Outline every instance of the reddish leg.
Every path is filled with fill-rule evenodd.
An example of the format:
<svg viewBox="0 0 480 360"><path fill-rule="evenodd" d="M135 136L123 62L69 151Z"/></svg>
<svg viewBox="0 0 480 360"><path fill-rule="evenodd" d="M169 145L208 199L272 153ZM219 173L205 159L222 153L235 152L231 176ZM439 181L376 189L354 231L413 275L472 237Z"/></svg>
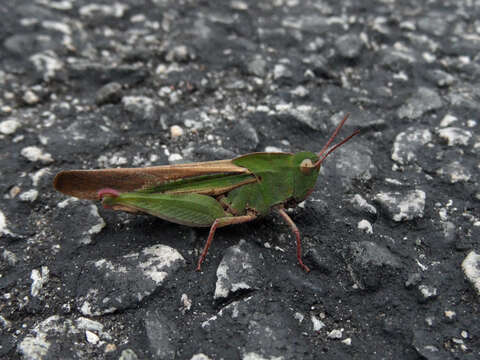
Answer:
<svg viewBox="0 0 480 360"><path fill-rule="evenodd" d="M293 221L288 215L283 208L278 208L277 210L278 212L290 227L296 237L297 247L297 258L300 265L307 273L311 270L303 263L301 256L301 242L300 233L297 227Z"/></svg>
<svg viewBox="0 0 480 360"><path fill-rule="evenodd" d="M201 272L201 265L205 259L217 228L229 225L242 223L251 221L255 219L257 215L246 215L244 216L228 217L216 219L210 228L210 232L208 238L198 262L196 270Z"/></svg>

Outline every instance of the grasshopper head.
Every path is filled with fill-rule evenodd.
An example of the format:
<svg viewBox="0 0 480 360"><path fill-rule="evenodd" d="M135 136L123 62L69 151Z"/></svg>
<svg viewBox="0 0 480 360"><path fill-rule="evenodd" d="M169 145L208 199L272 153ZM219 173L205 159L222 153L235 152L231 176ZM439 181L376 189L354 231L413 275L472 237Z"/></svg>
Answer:
<svg viewBox="0 0 480 360"><path fill-rule="evenodd" d="M317 180L319 171L319 167L316 167L315 164L318 160L318 156L316 154L309 152L299 152L294 155L293 160L293 166L297 169L294 173L294 189L293 196L296 202L301 202L310 194L314 187Z"/></svg>
<svg viewBox="0 0 480 360"><path fill-rule="evenodd" d="M294 166L298 168L299 171L295 171L294 180L294 197L295 201L300 202L304 200L313 190L316 183L322 162L336 149L348 141L359 133L358 129L352 134L340 142L329 149L331 144L342 127L348 118L349 114L347 114L337 127L336 129L318 155L310 152L304 152L296 153L293 158Z"/></svg>

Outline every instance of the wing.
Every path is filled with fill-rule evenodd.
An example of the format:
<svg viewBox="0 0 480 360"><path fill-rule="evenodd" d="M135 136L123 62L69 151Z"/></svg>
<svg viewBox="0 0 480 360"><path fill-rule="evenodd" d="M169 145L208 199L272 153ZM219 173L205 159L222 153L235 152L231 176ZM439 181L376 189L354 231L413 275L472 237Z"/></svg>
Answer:
<svg viewBox="0 0 480 360"><path fill-rule="evenodd" d="M149 187L153 187L160 184L180 179L192 178L199 176L217 174L252 174L249 170L243 167L236 165L230 160L221 160L217 161L203 162L196 163L138 168L122 168L90 170L71 170L63 171L57 174L53 183L55 189L65 194L79 198L94 200L98 198L97 194L100 189L107 188L112 188L122 193Z"/></svg>

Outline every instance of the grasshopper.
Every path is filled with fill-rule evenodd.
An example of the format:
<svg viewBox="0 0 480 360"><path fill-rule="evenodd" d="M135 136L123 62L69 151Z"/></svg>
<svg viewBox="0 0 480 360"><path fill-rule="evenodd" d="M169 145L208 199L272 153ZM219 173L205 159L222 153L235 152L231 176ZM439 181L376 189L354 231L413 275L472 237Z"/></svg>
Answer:
<svg viewBox="0 0 480 360"><path fill-rule="evenodd" d="M359 133L359 129L334 146L329 148L349 115L347 114L318 154L310 152L286 153L276 153L260 152L247 154L230 160L225 160L141 168L124 168L89 170L69 170L58 173L54 180L54 188L62 193L82 199L101 200L104 207L122 211L147 213L171 222L194 227L210 227L208 238L198 261L196 270L200 271L217 228L251 221L274 211L278 213L290 227L296 238L296 250L298 262L305 271L311 271L302 261L300 231L284 209L296 206L312 193L318 177L321 164L333 151Z"/></svg>

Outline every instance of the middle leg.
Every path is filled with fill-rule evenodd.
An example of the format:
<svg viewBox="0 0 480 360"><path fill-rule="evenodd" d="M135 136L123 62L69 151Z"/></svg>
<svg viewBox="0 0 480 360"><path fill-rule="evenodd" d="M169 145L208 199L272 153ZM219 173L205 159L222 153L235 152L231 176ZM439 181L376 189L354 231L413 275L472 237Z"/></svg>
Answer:
<svg viewBox="0 0 480 360"><path fill-rule="evenodd" d="M254 220L257 216L252 214L252 215L237 216L231 217L219 218L215 220L210 229L209 235L207 241L201 254L199 258L196 270L201 272L201 265L205 259L217 228L229 225L242 223L247 222Z"/></svg>

